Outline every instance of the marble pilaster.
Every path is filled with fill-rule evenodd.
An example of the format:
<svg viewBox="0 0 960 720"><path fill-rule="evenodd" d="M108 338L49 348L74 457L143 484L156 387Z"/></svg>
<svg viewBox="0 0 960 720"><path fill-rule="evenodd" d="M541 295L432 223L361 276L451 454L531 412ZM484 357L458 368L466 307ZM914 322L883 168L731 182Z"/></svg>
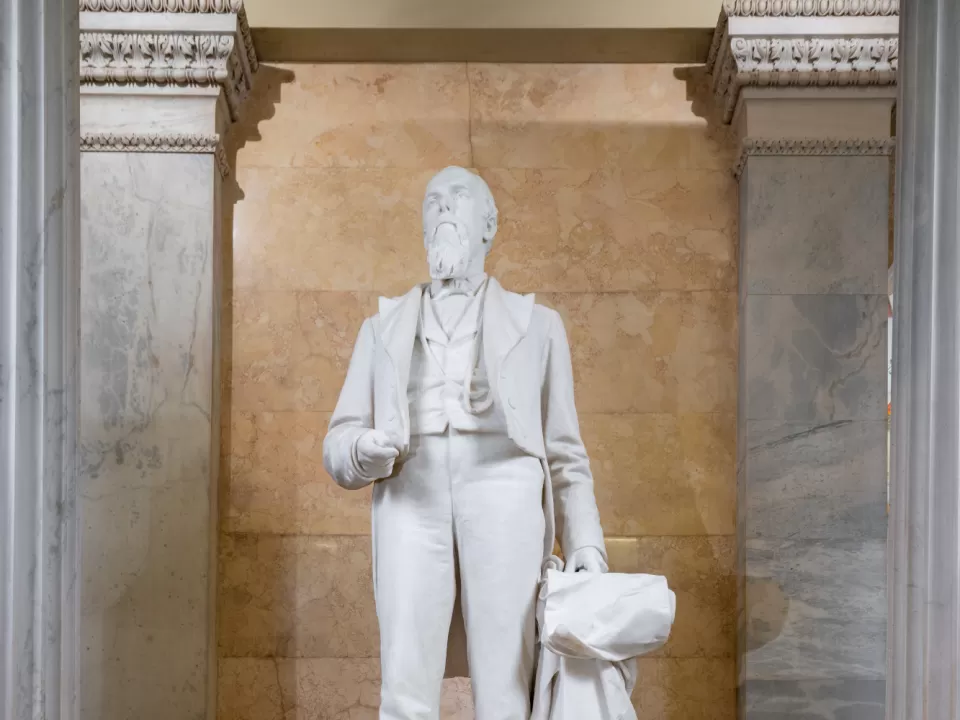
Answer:
<svg viewBox="0 0 960 720"><path fill-rule="evenodd" d="M749 720L786 717L865 720L884 717L886 633L886 508L885 463L887 358L887 246L889 234L891 119L897 67L897 2L761 3L727 1L710 58L716 93L741 139L741 155L734 169L740 185L740 357L738 401L738 676L740 717Z"/></svg>
<svg viewBox="0 0 960 720"><path fill-rule="evenodd" d="M890 547L890 656L887 717L891 720L959 720L960 716L960 458L960 291L960 207L957 200L960 176L960 6L951 0L919 0L906 3L901 20L903 60L897 120L898 131L894 309Z"/></svg>
<svg viewBox="0 0 960 720"><path fill-rule="evenodd" d="M86 720L192 720L214 716L216 691L215 610L219 396L220 231L222 178L229 173L221 138L238 114L257 65L240 3L199 0L172 3L81 1L81 228L82 250L80 422L80 514L82 549L80 717Z"/></svg>
<svg viewBox="0 0 960 720"><path fill-rule="evenodd" d="M77 225L79 192L77 43L78 21L76 3L66 0L10 0L0 11L0 344L0 720L71 720L76 717L76 625L77 605L76 480L78 317L80 286Z"/></svg>

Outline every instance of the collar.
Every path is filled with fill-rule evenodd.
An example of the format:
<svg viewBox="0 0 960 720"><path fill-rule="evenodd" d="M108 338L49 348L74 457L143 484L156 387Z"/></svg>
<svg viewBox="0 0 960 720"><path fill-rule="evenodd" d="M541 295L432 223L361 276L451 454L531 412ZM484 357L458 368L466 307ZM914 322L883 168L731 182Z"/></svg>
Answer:
<svg viewBox="0 0 960 720"><path fill-rule="evenodd" d="M530 322L534 305L533 294L521 295L504 290L495 278L490 278L486 287L485 307L481 321L483 336L483 355L489 374L498 372L500 362L526 332ZM381 297L379 301L380 332L385 352L395 366L400 386L405 388L408 381L413 344L416 336L422 296L430 285L416 285L403 296L391 298Z"/></svg>
<svg viewBox="0 0 960 720"><path fill-rule="evenodd" d="M450 343L454 343L473 336L477 333L480 327L482 302L484 293L482 284L472 296L462 298L464 302L463 313L456 325L450 329L450 336L446 334L437 315L439 301L452 296L447 293L438 299L431 297L431 293L425 292L422 299L422 311L420 317L425 338L431 341L445 346Z"/></svg>
<svg viewBox="0 0 960 720"><path fill-rule="evenodd" d="M453 278L446 280L433 280L429 286L429 293L432 298L439 300L446 296L454 294L476 295L477 292L487 278L486 272L481 272L470 276L462 278Z"/></svg>

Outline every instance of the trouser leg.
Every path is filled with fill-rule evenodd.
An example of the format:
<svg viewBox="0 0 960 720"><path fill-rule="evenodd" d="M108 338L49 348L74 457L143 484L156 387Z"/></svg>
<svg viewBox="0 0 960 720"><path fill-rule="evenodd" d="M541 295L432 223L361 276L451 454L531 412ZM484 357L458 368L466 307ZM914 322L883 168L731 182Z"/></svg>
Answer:
<svg viewBox="0 0 960 720"><path fill-rule="evenodd" d="M530 713L530 701L536 661L535 608L543 551L544 521L542 507L543 472L538 459L521 454L507 438L467 435L454 438L458 463L453 468L454 517L461 576L461 600L468 639L468 653L477 720L528 720Z"/></svg>
<svg viewBox="0 0 960 720"><path fill-rule="evenodd" d="M449 476L446 465L448 454L447 439L441 436L427 436L415 440L410 456L397 476L379 483L375 488L373 517L375 594L381 637L381 720L438 720L448 632L455 595L454 545Z"/></svg>

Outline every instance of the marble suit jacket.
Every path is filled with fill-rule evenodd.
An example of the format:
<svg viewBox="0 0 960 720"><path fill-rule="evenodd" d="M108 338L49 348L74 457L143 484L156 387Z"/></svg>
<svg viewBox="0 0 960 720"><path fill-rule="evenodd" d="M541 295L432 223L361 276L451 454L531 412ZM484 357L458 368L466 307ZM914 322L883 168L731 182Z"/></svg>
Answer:
<svg viewBox="0 0 960 720"><path fill-rule="evenodd" d="M544 557L551 556L556 536L565 555L588 545L605 552L589 461L581 439L574 399L572 367L566 334L559 313L535 303L533 295L521 295L504 290L494 278L489 279L481 324L483 358L493 396L506 417L509 437L525 452L542 460L545 478L544 507L547 530L544 541ZM379 299L379 313L365 321L358 335L346 379L324 443L324 464L337 483L350 490L370 483L357 473L352 454L356 440L368 427L382 430L401 441L400 463L411 439L407 387L424 286L420 284L401 297Z"/></svg>

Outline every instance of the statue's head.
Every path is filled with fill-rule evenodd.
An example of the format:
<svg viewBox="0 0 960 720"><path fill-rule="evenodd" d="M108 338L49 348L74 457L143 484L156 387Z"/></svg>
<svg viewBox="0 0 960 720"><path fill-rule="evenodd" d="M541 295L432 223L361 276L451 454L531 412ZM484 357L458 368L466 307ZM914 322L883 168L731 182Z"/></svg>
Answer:
<svg viewBox="0 0 960 720"><path fill-rule="evenodd" d="M491 191L483 179L464 168L452 166L441 171L430 180L426 189L423 206L423 222L424 240L431 277L436 280L466 277L482 271L485 258L490 249L497 230L497 211Z"/></svg>

